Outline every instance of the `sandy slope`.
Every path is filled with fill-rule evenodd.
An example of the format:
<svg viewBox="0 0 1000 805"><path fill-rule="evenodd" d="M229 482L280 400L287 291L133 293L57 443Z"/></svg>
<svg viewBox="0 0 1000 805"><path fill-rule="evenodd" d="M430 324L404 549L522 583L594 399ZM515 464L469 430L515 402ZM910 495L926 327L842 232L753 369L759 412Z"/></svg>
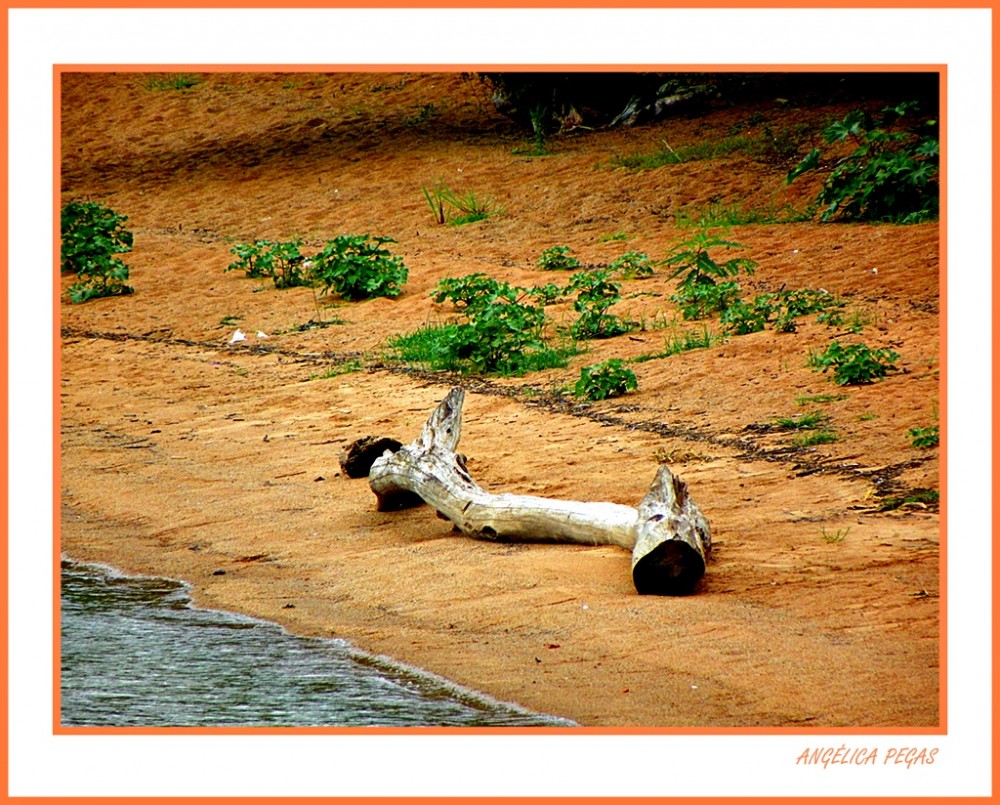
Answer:
<svg viewBox="0 0 1000 805"><path fill-rule="evenodd" d="M914 449L906 431L937 423L939 400L938 228L800 224L740 226L731 234L760 265L746 289L821 288L845 297L864 328L858 336L805 318L797 333L738 336L714 347L634 364L640 389L626 397L586 406L552 393L598 359L649 354L692 325L677 323L667 274L627 282L618 312L643 323L642 331L593 344L567 368L511 379L459 378L415 371L382 360L384 338L452 315L427 297L439 278L481 271L524 285L566 280L534 267L541 249L568 244L586 265L605 264L630 248L661 258L681 234L676 215L714 201L760 207L804 204L817 185L782 183L789 164L739 155L636 173L610 167L614 155L757 129L823 124L844 108L739 108L615 132L581 132L554 139L551 157L523 156L524 135L490 110L478 87L457 75L209 75L188 91L152 89L149 75L65 75L63 113L63 199L93 197L128 215L137 242L128 259L136 295L62 308L62 550L72 557L188 580L201 604L261 615L304 633L339 636L498 696L590 726L937 726L939 719L939 514L916 503L881 512L885 499L919 488L939 488L937 451ZM366 482L340 475L338 453L360 435L414 439L428 413L455 382L468 387L462 448L474 477L490 490L638 504L662 459L684 478L712 526L717 549L700 591L686 598L639 597L630 583L628 554L613 548L480 543L457 535L425 508L380 515ZM224 273L236 241L302 238L314 247L346 231L392 236L411 273L402 297L346 304ZM836 338L896 349L901 371L874 385L841 389L806 366L806 356ZM495 199L505 214L462 227L436 225L419 189L439 181ZM816 409L829 413L838 441L797 450L772 421ZM843 393L834 402L801 404L801 397ZM296 327L318 318L342 323L300 331ZM557 322L574 315L565 303L550 309ZM362 369L334 375L352 357ZM228 346L236 325L250 337Z"/></svg>

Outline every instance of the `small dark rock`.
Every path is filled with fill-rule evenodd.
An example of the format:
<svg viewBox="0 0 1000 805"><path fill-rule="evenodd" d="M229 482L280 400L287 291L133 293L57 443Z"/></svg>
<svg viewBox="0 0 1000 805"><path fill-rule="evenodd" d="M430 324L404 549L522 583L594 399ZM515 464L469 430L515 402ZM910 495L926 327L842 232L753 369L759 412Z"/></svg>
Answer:
<svg viewBox="0 0 1000 805"><path fill-rule="evenodd" d="M226 575L226 571L221 569L214 571L213 574L215 576L219 576Z"/></svg>
<svg viewBox="0 0 1000 805"><path fill-rule="evenodd" d="M367 436L353 442L341 457L340 462L341 468L346 475L351 478L363 478L368 476L373 463L387 451L396 452L402 447L402 443L392 438Z"/></svg>

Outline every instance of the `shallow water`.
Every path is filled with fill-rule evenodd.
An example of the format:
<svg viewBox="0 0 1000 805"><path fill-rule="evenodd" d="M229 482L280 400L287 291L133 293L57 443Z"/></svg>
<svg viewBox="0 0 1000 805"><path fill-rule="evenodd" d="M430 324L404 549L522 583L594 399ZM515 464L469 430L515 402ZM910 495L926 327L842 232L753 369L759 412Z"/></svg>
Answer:
<svg viewBox="0 0 1000 805"><path fill-rule="evenodd" d="M126 577L109 568L62 561L61 622L61 721L64 726L164 727L409 726L572 726L572 722L534 713L464 689L432 674L357 651L344 641L293 636L276 624L229 613L192 607L187 585L167 579Z"/></svg>

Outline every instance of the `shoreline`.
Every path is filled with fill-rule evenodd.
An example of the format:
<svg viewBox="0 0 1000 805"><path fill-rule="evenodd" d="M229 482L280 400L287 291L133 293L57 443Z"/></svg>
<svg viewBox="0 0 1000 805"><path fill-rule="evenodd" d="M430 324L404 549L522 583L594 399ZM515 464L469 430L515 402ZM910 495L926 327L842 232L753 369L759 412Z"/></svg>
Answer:
<svg viewBox="0 0 1000 805"><path fill-rule="evenodd" d="M534 711L517 703L497 699L486 693L465 687L449 679L383 654L376 654L363 650L344 638L307 637L292 631L280 623L232 611L199 607L194 603L191 585L183 580L170 578L160 575L130 575L109 564L100 562L81 562L63 553L59 560L63 567L80 568L92 568L109 577L127 580L151 580L164 581L179 585L184 590L188 607L205 612L237 617L258 624L279 629L286 637L298 639L313 639L333 645L359 664L371 669L375 674L391 679L412 680L426 696L438 692L486 713L501 711L511 712L547 723L472 727L434 724L412 725L380 725L364 726L365 731L405 730L420 729L429 727L444 730L506 731L512 729L538 729L549 730L556 728L562 731L580 726L557 717ZM358 726L327 724L288 726L276 725L272 727L257 725L243 726L232 724L218 729L252 729L256 732L275 731L279 733L300 728L329 731L357 730Z"/></svg>

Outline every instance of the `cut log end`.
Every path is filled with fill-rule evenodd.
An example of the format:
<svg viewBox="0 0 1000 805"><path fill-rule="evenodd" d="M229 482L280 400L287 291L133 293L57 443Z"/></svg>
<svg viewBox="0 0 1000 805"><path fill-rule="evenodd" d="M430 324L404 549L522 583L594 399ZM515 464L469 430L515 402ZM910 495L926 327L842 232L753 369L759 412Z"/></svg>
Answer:
<svg viewBox="0 0 1000 805"><path fill-rule="evenodd" d="M681 540L669 540L661 543L635 562L632 571L634 585L639 594L648 595L686 595L694 592L706 569L705 558L694 547Z"/></svg>
<svg viewBox="0 0 1000 805"><path fill-rule="evenodd" d="M387 451L394 453L402 447L402 443L395 439L387 437L366 436L357 440L350 445L340 459L341 470L350 478L361 478L368 477L373 463Z"/></svg>

